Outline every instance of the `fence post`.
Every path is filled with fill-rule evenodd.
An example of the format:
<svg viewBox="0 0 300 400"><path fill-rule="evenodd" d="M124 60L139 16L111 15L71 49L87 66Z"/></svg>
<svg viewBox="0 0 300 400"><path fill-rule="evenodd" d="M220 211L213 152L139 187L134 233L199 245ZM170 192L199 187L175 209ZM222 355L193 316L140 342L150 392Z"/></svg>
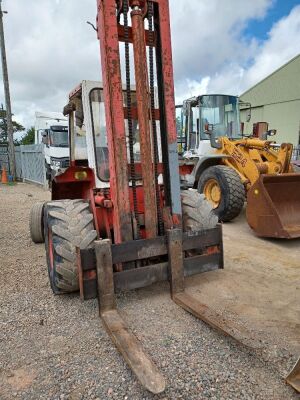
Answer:
<svg viewBox="0 0 300 400"><path fill-rule="evenodd" d="M23 153L23 145L20 145L20 151L21 165L22 173L21 171L22 181L25 182L25 173L24 175L25 167Z"/></svg>
<svg viewBox="0 0 300 400"><path fill-rule="evenodd" d="M44 149L44 145L42 148L42 153L41 151L43 158L43 173L44 185L43 185L45 190L48 190L48 184L46 176L45 158Z"/></svg>

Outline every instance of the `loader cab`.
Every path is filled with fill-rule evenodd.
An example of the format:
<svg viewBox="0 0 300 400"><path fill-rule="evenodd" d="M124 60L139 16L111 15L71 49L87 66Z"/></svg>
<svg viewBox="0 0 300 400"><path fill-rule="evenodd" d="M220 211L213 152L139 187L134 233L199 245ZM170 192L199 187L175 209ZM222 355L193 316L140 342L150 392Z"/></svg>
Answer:
<svg viewBox="0 0 300 400"><path fill-rule="evenodd" d="M242 134L240 124L239 101L238 97L227 95L203 95L201 96L192 98L184 101L182 106L177 106L177 118L178 148L181 153L189 152L191 154L198 154L200 149L201 154L208 152L211 147L211 142L212 136L216 139L222 136L226 136L233 140L242 138ZM179 116L179 109L181 113Z"/></svg>

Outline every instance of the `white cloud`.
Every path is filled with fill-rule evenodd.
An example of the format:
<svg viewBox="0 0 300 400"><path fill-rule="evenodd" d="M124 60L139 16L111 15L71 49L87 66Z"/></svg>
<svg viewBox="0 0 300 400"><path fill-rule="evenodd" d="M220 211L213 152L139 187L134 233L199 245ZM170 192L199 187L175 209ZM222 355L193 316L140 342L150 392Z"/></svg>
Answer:
<svg viewBox="0 0 300 400"><path fill-rule="evenodd" d="M249 19L255 19L263 17L272 3L272 0L254 0L250 2L234 0L220 2L219 0L202 1L196 0L183 1L171 0L171 22L173 38L173 46L176 80L187 76L191 79L195 79L204 74L210 74L218 72L221 67L233 60L244 62L253 54L256 48L255 41L249 43L242 40L241 35L242 30ZM248 46L248 52L245 52L245 46Z"/></svg>
<svg viewBox="0 0 300 400"><path fill-rule="evenodd" d="M203 74L210 79L204 91L198 91L197 83L194 86L195 90L187 94L188 96L193 95L209 93L225 93L237 95L241 93L260 81L282 65L300 53L300 5L293 8L289 15L284 17L274 24L271 29L266 40L260 43L253 40L249 43L240 39L239 53L228 52L231 57L223 58L224 62L220 58L220 63L216 69L211 68L210 72L202 67L200 60L206 60L203 56L193 64L193 68L199 70L199 79L194 80L201 86L202 79ZM177 87L184 87L190 80L190 76L183 73L179 79L180 84L177 83ZM227 44L222 37L216 37L218 46L222 48ZM212 39L213 47L209 48L212 53L217 51L216 45ZM229 35L231 31L227 25L223 36ZM235 40L239 40L238 36L232 38L233 42L232 47L236 47ZM174 54L179 50L174 45ZM230 21L234 24L237 22L233 19ZM207 51L206 46L201 51ZM262 3L257 5L262 8ZM178 67L175 61L175 69ZM179 54L178 59L182 58Z"/></svg>
<svg viewBox="0 0 300 400"><path fill-rule="evenodd" d="M61 111L67 100L68 94L82 79L90 79L99 80L101 76L99 44L97 40L95 31L85 22L89 20L94 22L96 15L96 0L86 0L82 2L71 0L62 0L54 2L50 0L33 1L12 0L4 3L2 8L9 7L9 13L5 18L5 32L13 111L16 119L27 126L34 124L34 111L38 110L51 111ZM3 92L1 87L0 95L3 99Z"/></svg>
<svg viewBox="0 0 300 400"><path fill-rule="evenodd" d="M267 41L261 46L252 66L245 72L245 82L247 82L247 86L244 85L244 89L255 84L295 56L300 53L300 4L292 10L289 15L283 18L274 25L269 33Z"/></svg>
<svg viewBox="0 0 300 400"><path fill-rule="evenodd" d="M206 1L194 0L170 0L173 53L176 95L178 100L202 93L213 92L237 94L256 82L300 52L300 7L295 7L289 16L282 19L273 26L265 42L259 43L254 39L243 39L243 30L249 20L263 18L274 0L254 0L250 1L230 0L223 1L215 0ZM35 110L60 111L67 101L68 93L83 79L101 80L101 73L99 44L94 31L85 21L94 22L96 17L96 0L26 0L4 0L3 7L8 9L9 14L5 16L5 29L13 111L17 120L28 127L34 123L34 114ZM3 102L3 92L0 86L0 103Z"/></svg>
<svg viewBox="0 0 300 400"><path fill-rule="evenodd" d="M176 86L176 100L178 104L182 103L184 99L188 97L192 97L194 95L198 93L205 94L208 92L208 87L210 82L210 78L211 77L207 76L198 81L187 78L183 80L180 80Z"/></svg>

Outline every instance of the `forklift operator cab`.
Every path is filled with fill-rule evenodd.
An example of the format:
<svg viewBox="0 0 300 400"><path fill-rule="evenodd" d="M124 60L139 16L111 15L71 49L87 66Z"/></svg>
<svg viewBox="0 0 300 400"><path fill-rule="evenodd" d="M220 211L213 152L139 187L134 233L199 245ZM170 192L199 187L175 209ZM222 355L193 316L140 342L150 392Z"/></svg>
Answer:
<svg viewBox="0 0 300 400"><path fill-rule="evenodd" d="M79 86L70 93L69 98L69 103L64 109L64 114L69 114L70 132L70 155L71 165L88 166L96 172L95 177L96 183L96 187L101 188L109 187L109 166L108 149L106 131L106 126L102 83L91 81L83 81Z"/></svg>
<svg viewBox="0 0 300 400"><path fill-rule="evenodd" d="M69 114L70 124L70 151L71 153L70 158L74 165L88 166L96 171L96 188L102 188L109 187L109 155L108 148L104 101L103 87L102 83L93 81L84 81L69 94L69 103L64 109L64 115ZM138 120L132 119L133 138L134 138L133 148L134 152L133 156L135 162L140 162L140 144ZM134 106L136 102L136 97L134 87L131 101ZM128 144L128 124L125 122L127 146ZM126 106L126 101L124 95L124 106Z"/></svg>

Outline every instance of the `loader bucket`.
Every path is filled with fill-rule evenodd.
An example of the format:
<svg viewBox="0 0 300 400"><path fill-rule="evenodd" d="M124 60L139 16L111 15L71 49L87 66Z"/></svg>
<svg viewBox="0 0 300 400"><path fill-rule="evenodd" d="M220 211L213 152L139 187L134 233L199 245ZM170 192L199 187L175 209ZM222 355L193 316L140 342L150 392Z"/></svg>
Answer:
<svg viewBox="0 0 300 400"><path fill-rule="evenodd" d="M293 387L296 391L300 392L300 358L299 358L294 367L287 377L286 380L287 383Z"/></svg>
<svg viewBox="0 0 300 400"><path fill-rule="evenodd" d="M248 193L247 200L247 209L246 211L248 224L254 230L258 236L266 237L285 238L290 239L300 237L300 174L284 174L280 175L261 175L260 177L251 188Z"/></svg>

